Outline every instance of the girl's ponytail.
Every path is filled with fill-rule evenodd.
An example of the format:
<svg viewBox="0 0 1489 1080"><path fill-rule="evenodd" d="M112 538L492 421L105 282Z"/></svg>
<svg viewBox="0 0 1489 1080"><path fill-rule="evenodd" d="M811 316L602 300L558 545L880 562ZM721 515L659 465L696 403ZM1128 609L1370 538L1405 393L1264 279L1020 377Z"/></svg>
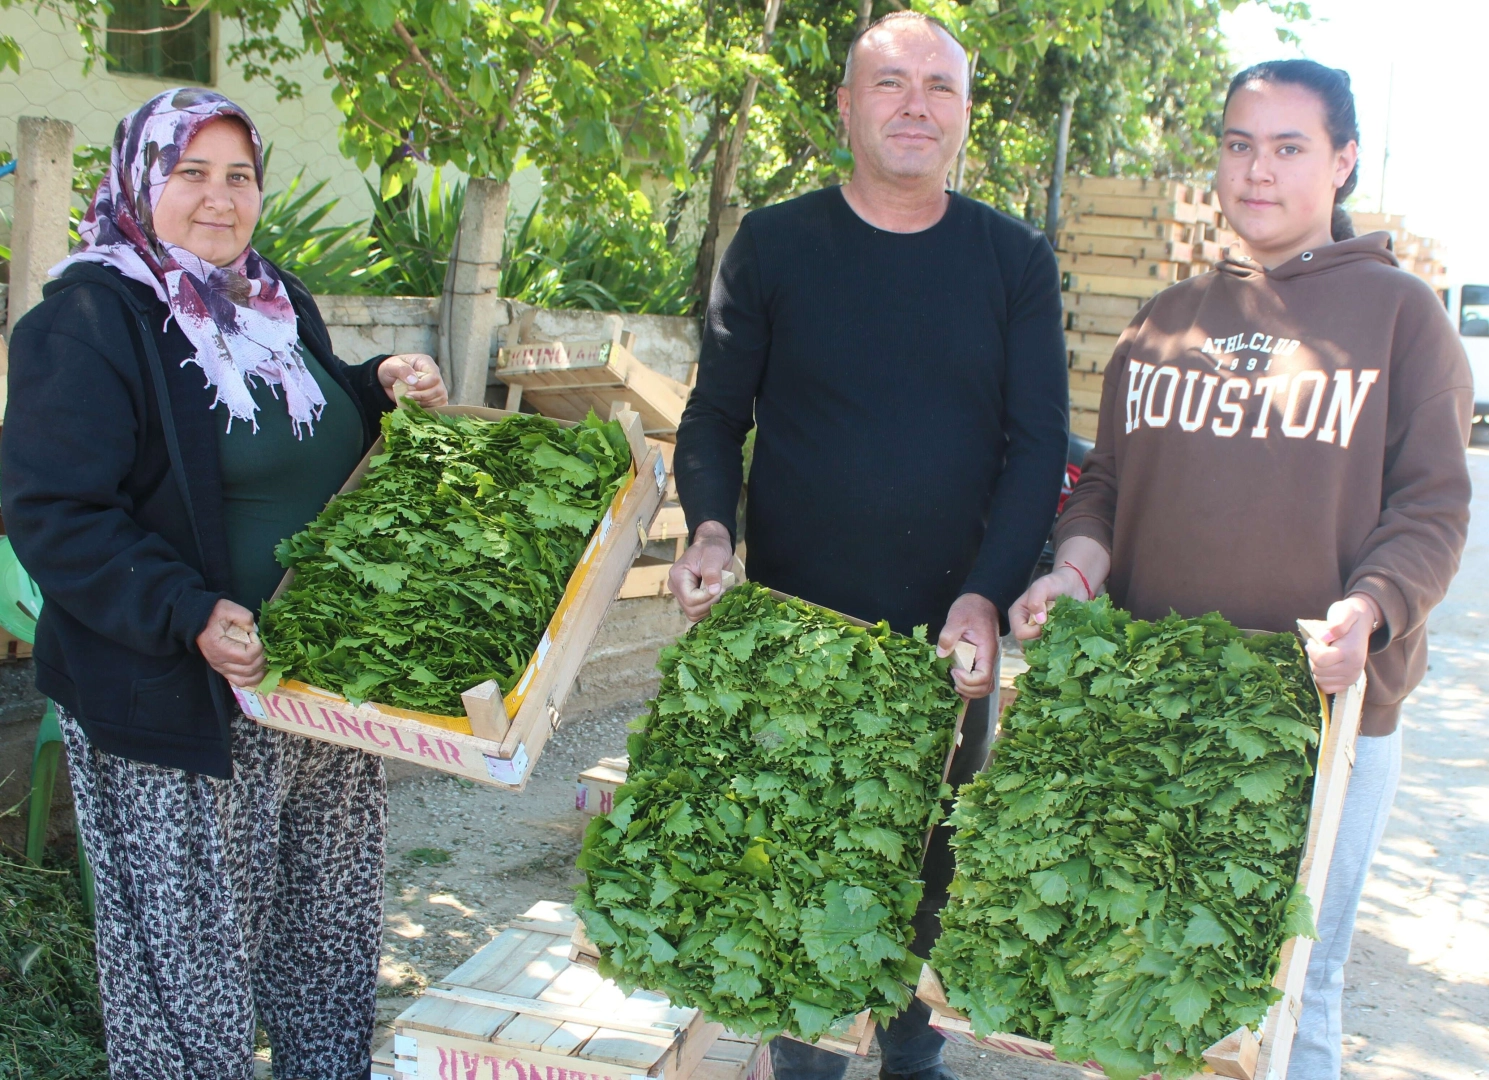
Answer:
<svg viewBox="0 0 1489 1080"><path fill-rule="evenodd" d="M1341 69L1333 69L1309 60L1297 59L1261 63L1242 71L1231 82L1227 95L1226 105L1237 90L1252 82L1266 82L1300 86L1312 91L1324 106L1326 127L1333 147L1337 152L1352 141L1358 143L1360 138L1354 98L1349 74ZM1332 237L1335 242L1353 237L1355 233L1350 216L1342 205L1358 185L1359 161L1343 185L1335 191L1331 227Z"/></svg>

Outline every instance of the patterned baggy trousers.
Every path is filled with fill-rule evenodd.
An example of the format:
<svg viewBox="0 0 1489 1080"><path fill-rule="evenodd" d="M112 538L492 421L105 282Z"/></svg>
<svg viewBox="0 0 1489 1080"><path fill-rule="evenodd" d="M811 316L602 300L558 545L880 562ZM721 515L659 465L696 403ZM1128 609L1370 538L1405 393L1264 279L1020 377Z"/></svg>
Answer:
<svg viewBox="0 0 1489 1080"><path fill-rule="evenodd" d="M226 780L132 761L94 749L73 717L60 710L81 841L95 874L97 958L110 1072L114 1080L252 1080L256 1023L268 1032L275 1080L348 1080L368 1076L381 932L387 788L381 759L354 750L262 728L240 715L231 725L233 778Z"/></svg>

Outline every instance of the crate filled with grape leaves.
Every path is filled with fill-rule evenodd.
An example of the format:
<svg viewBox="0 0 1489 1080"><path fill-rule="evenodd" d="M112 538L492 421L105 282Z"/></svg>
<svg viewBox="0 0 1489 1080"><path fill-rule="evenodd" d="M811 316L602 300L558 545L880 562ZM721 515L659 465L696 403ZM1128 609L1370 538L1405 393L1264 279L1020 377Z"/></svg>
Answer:
<svg viewBox="0 0 1489 1080"><path fill-rule="evenodd" d="M844 1052L865 1052L874 1022L885 1023L909 1004L921 961L911 953L912 919L922 894L921 863L930 830L942 817L949 763L966 709L950 678L951 657L939 658L923 627L906 637L749 583L725 591L708 616L662 653L660 692L628 741L629 768L608 812L589 823L579 865L586 875L574 904L601 972L625 987L652 990L744 1035L788 1035Z"/></svg>
<svg viewBox="0 0 1489 1080"><path fill-rule="evenodd" d="M1249 1080L1284 1074L1301 1005L1303 983L1349 777L1364 691L1364 677L1331 703L1315 687L1297 635L1242 632L1217 615L1138 621L1102 597L1090 602L1058 600L1040 638L1024 646L1030 670L1019 677L1019 697L1004 715L989 768L960 790L951 821L957 866L937 943L916 991L944 1036L1001 1053L1058 1062L1113 1080L1179 1080L1203 1072ZM1318 626L1300 619L1304 635Z"/></svg>
<svg viewBox="0 0 1489 1080"><path fill-rule="evenodd" d="M242 710L260 724L410 762L497 786L520 790L559 719L567 694L660 504L666 475L659 453L646 445L635 413L575 423L486 408L448 405L428 411L409 404L383 416L383 434L315 522L282 543L275 554L288 571L261 614L259 628L270 670L257 690L236 690Z"/></svg>

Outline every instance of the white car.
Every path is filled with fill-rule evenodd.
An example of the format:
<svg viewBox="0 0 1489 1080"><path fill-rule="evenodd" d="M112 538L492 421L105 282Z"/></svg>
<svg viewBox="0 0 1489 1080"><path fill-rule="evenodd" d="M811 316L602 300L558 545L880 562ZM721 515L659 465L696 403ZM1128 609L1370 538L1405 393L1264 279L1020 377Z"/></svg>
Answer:
<svg viewBox="0 0 1489 1080"><path fill-rule="evenodd" d="M1474 414L1476 420L1489 422L1489 285L1465 284L1446 289L1445 298L1450 315L1458 327L1469 360L1474 382L1475 394Z"/></svg>

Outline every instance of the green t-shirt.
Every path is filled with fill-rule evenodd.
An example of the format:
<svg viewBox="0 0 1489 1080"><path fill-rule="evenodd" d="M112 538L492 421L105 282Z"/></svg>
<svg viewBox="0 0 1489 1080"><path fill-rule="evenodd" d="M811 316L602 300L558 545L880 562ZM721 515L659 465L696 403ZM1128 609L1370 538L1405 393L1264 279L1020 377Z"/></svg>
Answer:
<svg viewBox="0 0 1489 1080"><path fill-rule="evenodd" d="M302 426L302 438L296 440L282 393L256 379L251 391L258 406L258 432L248 423L235 419L228 430L226 405L213 411L218 424L219 455L234 600L256 613L278 585L284 571L273 556L278 543L310 523L345 481L363 454L363 427L356 405L302 343L301 354L327 402L313 433Z"/></svg>

